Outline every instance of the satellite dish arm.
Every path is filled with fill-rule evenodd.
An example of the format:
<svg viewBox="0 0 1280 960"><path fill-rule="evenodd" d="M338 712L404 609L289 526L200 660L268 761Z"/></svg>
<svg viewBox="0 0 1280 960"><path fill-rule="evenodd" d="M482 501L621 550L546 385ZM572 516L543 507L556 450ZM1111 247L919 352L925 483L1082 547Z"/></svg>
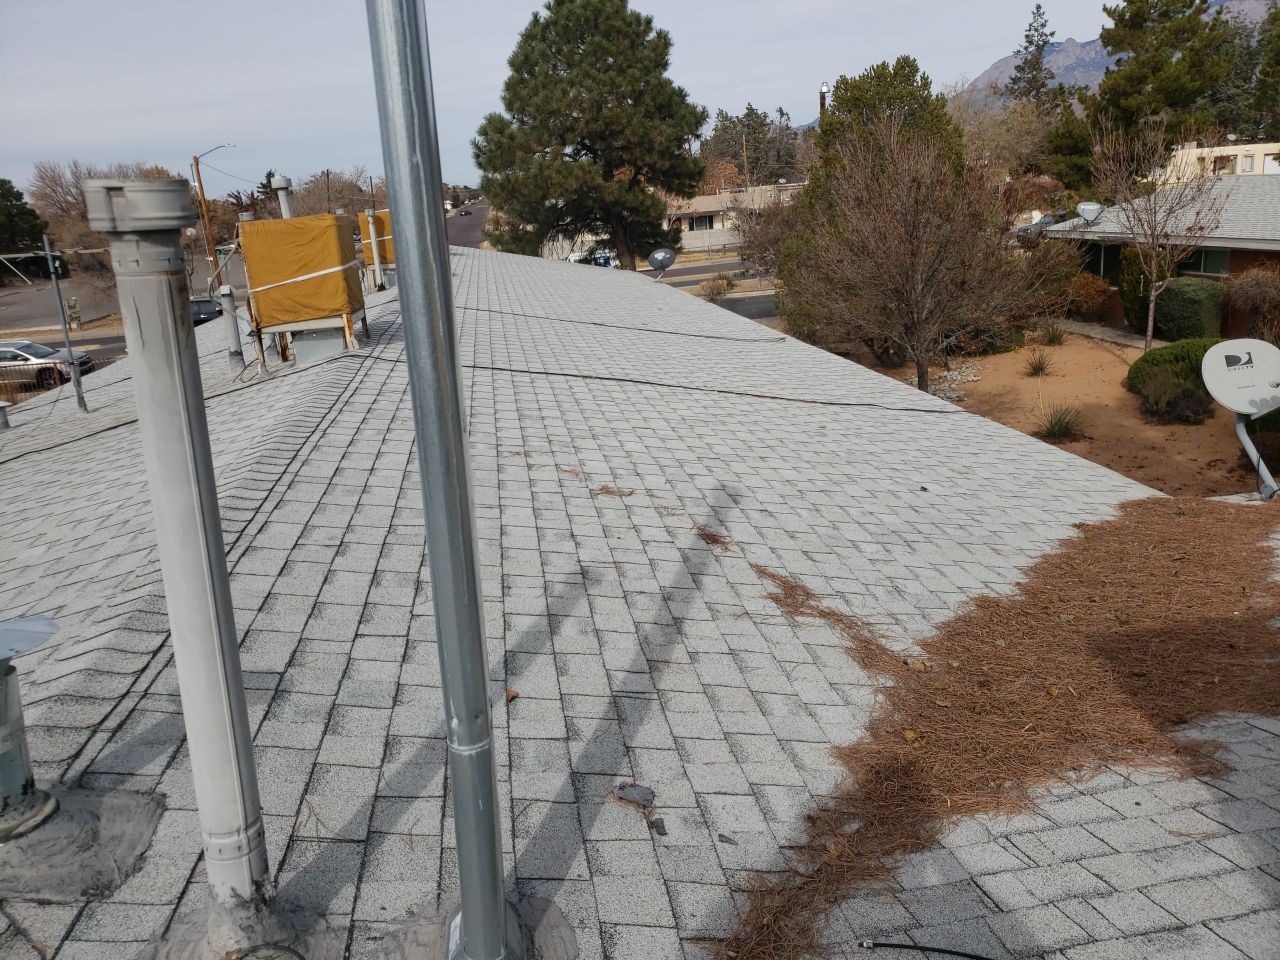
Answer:
<svg viewBox="0 0 1280 960"><path fill-rule="evenodd" d="M1268 501L1276 496L1278 489L1275 481L1252 440L1246 427L1251 417L1237 412L1235 430L1237 436L1246 455L1259 477L1259 495L1262 500Z"/></svg>

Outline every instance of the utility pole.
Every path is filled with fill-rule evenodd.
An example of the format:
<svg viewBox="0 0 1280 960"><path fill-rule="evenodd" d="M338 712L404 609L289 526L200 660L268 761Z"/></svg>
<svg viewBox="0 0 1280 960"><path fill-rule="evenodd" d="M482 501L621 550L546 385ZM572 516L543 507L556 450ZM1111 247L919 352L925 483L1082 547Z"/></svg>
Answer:
<svg viewBox="0 0 1280 960"><path fill-rule="evenodd" d="M230 143L221 144L192 157L192 170L196 183L207 256L212 263L208 289L209 294L221 283L222 264L217 257L216 241L211 231L207 201L203 186L200 165L200 159L217 150L227 147L235 147Z"/></svg>
<svg viewBox="0 0 1280 960"><path fill-rule="evenodd" d="M42 235L45 254L52 281L52 287L58 306L64 344L67 353L70 370L78 405L81 411L88 412L83 390L78 362L75 358L69 334L69 325L66 307L60 292L59 272L55 261L48 234Z"/></svg>
<svg viewBox="0 0 1280 960"><path fill-rule="evenodd" d="M179 232L193 221L187 180L170 179L137 181L89 180L83 184L90 226L107 234L131 359L137 411L204 850L209 899L209 942L212 955L235 954L279 937L270 912L274 891L268 868L263 824L194 332L188 317L188 293Z"/></svg>
<svg viewBox="0 0 1280 960"><path fill-rule="evenodd" d="M209 217L207 199L204 191L200 166L200 156L193 155L192 160L193 173L195 177L206 251L206 255L211 258L213 271L209 282L211 288L217 285L220 279L221 266L216 256L216 243L212 235Z"/></svg>
<svg viewBox="0 0 1280 960"><path fill-rule="evenodd" d="M480 582L458 352L424 0L366 0L389 201L398 250L397 267L433 593L437 644L441 665L455 821L461 906L450 919L447 955L452 960L520 960L525 952L512 906L506 902Z"/></svg>

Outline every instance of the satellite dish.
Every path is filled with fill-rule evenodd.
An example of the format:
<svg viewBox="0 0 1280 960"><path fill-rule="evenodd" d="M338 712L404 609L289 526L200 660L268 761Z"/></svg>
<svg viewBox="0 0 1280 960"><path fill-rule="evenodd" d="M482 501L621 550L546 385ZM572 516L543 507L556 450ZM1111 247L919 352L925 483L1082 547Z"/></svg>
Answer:
<svg viewBox="0 0 1280 960"><path fill-rule="evenodd" d="M1206 387L1215 400L1231 411L1257 418L1280 408L1280 348L1266 341L1255 339L1237 339L1219 342L1205 353L1202 363L1202 375Z"/></svg>
<svg viewBox="0 0 1280 960"><path fill-rule="evenodd" d="M649 265L654 269L660 271L664 271L670 267L674 262L676 258L676 253L672 250L668 248L661 248L653 251L649 256L648 261Z"/></svg>
<svg viewBox="0 0 1280 960"><path fill-rule="evenodd" d="M54 620L46 616L37 615L0 622L0 661L6 661L37 646L58 632L58 626Z"/></svg>
<svg viewBox="0 0 1280 960"><path fill-rule="evenodd" d="M1100 216L1104 209L1101 204L1094 202L1083 202L1077 205L1076 211L1079 216L1090 223L1095 222Z"/></svg>

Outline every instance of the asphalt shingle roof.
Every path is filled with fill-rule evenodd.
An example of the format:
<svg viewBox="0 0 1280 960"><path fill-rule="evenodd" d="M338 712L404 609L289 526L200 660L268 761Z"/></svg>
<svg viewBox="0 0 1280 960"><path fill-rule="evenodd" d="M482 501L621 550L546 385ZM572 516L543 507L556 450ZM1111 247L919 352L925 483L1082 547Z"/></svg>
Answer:
<svg viewBox="0 0 1280 960"><path fill-rule="evenodd" d="M1152 491L1109 471L636 275L476 251L454 251L508 878L514 888L555 898L576 928L583 958L696 958L732 924L751 871L781 866L783 848L799 839L803 813L840 778L828 751L859 736L877 689L827 628L788 622L768 600L751 562L786 571L877 626L905 649L975 595L1013 591L1023 568L1085 522ZM413 909L456 894L456 866L441 694L398 302L392 297L370 310L375 342L360 352L246 385L230 382L218 330L199 331L223 521L273 871L283 896L351 927L350 956L358 957ZM34 937L59 958L119 957L203 903L199 837L126 360L88 378L90 415L60 394L15 408L0 442L0 617L48 612L64 626L55 640L19 660L38 778L164 794L167 808L143 868L105 901L63 906L6 901L0 953L21 957ZM840 947L868 937L907 938L1001 957L1274 956L1280 833L1280 723L1249 716L1197 727L1228 740L1236 773L1222 781L1176 781L1123 770L1045 795L1032 814L960 822L939 848L907 859L890 889L860 894L833 912L827 935ZM665 835L607 795L624 778L653 787ZM736 546L717 552L697 536L698 524L725 532Z"/></svg>
<svg viewBox="0 0 1280 960"><path fill-rule="evenodd" d="M1264 174L1217 176L1210 190L1221 199L1222 205L1219 224L1216 229L1203 235L1204 244L1245 249L1280 250L1280 176ZM1048 233L1076 236L1088 239L1121 239L1127 232L1111 208L1104 211L1096 223L1090 224L1079 218L1049 227Z"/></svg>

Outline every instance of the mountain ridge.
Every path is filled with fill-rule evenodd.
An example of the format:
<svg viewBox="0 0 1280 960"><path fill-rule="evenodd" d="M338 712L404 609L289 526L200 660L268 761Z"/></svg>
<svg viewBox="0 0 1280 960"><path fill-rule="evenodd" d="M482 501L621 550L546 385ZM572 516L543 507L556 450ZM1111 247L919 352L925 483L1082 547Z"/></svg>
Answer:
<svg viewBox="0 0 1280 960"><path fill-rule="evenodd" d="M1116 57L1108 54L1100 38L1082 41L1070 38L1050 44L1046 51L1046 64L1054 73L1056 82L1096 89L1107 69L1115 63ZM998 60L980 74L965 88L965 92L981 99L995 98L1010 78L1017 61L1016 52ZM1211 0L1210 9L1239 17L1255 25L1265 17L1269 0Z"/></svg>

